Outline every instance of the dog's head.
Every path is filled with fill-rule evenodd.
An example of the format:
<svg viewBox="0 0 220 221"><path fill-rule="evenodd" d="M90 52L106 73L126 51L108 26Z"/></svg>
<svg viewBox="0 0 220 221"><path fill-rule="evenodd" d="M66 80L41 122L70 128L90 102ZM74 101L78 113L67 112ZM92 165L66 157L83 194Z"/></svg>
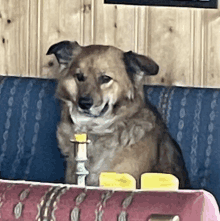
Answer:
<svg viewBox="0 0 220 221"><path fill-rule="evenodd" d="M46 54L54 54L56 57L60 65L60 71L57 91L59 98L74 108L74 114L85 119L94 118L98 118L111 115L119 102L123 100L132 101L143 89L141 85L142 84L144 75L157 75L159 67L153 60L148 57L131 52L124 52L121 50L111 46L92 45L84 47L80 46L77 42L63 41L51 46Z"/></svg>

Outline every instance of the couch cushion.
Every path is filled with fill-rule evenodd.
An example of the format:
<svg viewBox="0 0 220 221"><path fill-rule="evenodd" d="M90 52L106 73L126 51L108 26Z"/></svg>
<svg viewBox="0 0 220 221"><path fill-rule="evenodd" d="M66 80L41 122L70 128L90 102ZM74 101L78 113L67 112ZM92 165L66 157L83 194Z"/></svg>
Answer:
<svg viewBox="0 0 220 221"><path fill-rule="evenodd" d="M57 147L56 134L56 125L60 118L60 113L58 100L54 98L55 82L50 80L22 78L10 77L4 79L0 85L0 165L1 177L8 179L21 179L38 181L57 182L62 182L64 179L64 160Z"/></svg>
<svg viewBox="0 0 220 221"><path fill-rule="evenodd" d="M57 146L56 133L57 124L60 118L60 106L58 100L54 97L56 82L52 80L28 78L6 77L0 86L0 165L1 177L5 179L22 179L35 181L56 182L64 182L64 170L65 166L64 159ZM218 144L218 140L220 128L219 104L220 98L218 89L183 88L179 87L145 86L145 91L146 99L148 99L156 106L166 122L169 130L172 136L179 144L182 150L193 189L204 189L210 191L217 199L220 204L220 190L217 184L220 184L220 150Z"/></svg>
<svg viewBox="0 0 220 221"><path fill-rule="evenodd" d="M172 136L179 144L182 150L188 171L190 180L193 188L196 189L205 189L211 192L218 198L218 202L220 203L220 190L216 184L220 184L220 176L219 172L220 168L220 151L218 139L220 134L220 117L219 113L220 109L220 98L219 89L191 88L172 87L152 86L145 86L145 91L146 99L149 99L151 103L157 107L167 125Z"/></svg>

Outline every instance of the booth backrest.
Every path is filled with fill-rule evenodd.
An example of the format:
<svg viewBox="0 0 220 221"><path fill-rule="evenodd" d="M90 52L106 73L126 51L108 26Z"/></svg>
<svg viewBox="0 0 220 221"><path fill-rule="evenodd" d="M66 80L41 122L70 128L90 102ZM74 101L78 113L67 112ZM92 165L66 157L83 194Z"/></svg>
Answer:
<svg viewBox="0 0 220 221"><path fill-rule="evenodd" d="M65 161L57 146L56 133L57 124L60 118L60 107L59 102L55 97L56 80L46 79L8 77L4 77L0 84L0 164L1 178L6 179L27 180L45 182L64 182ZM220 100L219 89L170 87L156 86L145 86L144 89L146 97L158 110L167 124L169 130L172 136L179 144L183 153L192 186L195 189L205 189L212 193L220 204L220 148L218 144L218 138L220 135L220 105L218 105Z"/></svg>

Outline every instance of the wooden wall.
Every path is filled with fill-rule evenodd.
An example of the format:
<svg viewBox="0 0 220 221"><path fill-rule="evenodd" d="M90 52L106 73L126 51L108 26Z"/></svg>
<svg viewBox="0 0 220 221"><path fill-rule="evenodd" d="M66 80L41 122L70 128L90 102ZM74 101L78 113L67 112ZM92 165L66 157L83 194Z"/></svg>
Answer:
<svg viewBox="0 0 220 221"><path fill-rule="evenodd" d="M103 3L103 0L8 0L0 0L0 75L13 75L47 77L53 77L53 73L58 67L53 55L47 57L45 54L50 45L62 40L77 40L81 45L96 44L108 44L116 46L124 50L131 50L151 56L160 66L160 72L158 76L146 79L147 83L174 85L179 84L183 85L198 86L220 87L220 10L214 9L197 9L162 7L154 7L114 5L107 5Z"/></svg>

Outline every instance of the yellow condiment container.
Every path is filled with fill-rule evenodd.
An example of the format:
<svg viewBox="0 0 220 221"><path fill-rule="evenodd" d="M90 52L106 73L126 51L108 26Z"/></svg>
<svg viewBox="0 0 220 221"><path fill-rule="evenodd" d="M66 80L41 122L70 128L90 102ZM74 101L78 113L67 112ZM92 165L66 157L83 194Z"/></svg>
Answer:
<svg viewBox="0 0 220 221"><path fill-rule="evenodd" d="M85 133L81 133L83 134L75 134L74 137L75 135L75 140L78 142L86 142L87 140L87 134Z"/></svg>
<svg viewBox="0 0 220 221"><path fill-rule="evenodd" d="M124 189L125 190L132 190L136 189L136 180L130 175L126 173L121 173L121 174L113 172L102 172L100 175L99 180L100 186L106 188Z"/></svg>
<svg viewBox="0 0 220 221"><path fill-rule="evenodd" d="M169 191L174 191L179 189L179 182L178 178L171 174L159 173L145 173L141 175L141 189L144 190L152 190Z"/></svg>

